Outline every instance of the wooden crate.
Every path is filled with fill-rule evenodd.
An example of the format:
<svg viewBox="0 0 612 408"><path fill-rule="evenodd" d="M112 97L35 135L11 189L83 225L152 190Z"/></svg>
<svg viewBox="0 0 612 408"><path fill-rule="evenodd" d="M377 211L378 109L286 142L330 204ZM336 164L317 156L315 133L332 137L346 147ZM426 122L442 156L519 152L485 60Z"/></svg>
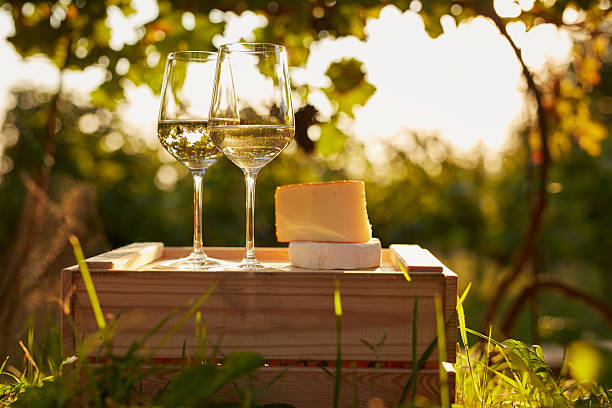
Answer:
<svg viewBox="0 0 612 408"><path fill-rule="evenodd" d="M417 246L395 245L383 250L382 267L368 270L312 270L289 267L287 248L257 248L257 255L262 262L285 268L280 272L206 271L177 271L160 269L158 261L185 256L190 248L162 248L160 244L157 248L134 251L139 253L126 262L117 250L88 260L93 281L105 315L121 313L119 334L113 340L114 352L121 353L174 309L184 310L210 288L217 286L200 308L206 327L206 338L212 345L221 340L221 350L225 355L235 351L256 351L272 364L257 371L255 383L264 384L278 373L286 363L300 359L311 363L291 368L258 402L287 402L299 407L329 406L333 392L333 381L315 364L324 362L333 367L336 357L336 318L334 314L334 281L339 280L342 305L342 338L343 380L342 406L353 401L356 389L365 405L371 394L381 398L389 405L396 404L412 369L412 322L414 298L418 295L418 355L422 354L436 335L434 296L441 298L447 323L446 352L450 364L456 360L456 316L457 276L425 250ZM70 307L70 313L80 337L95 332L97 327L83 281L77 267L63 269L62 281L63 299ZM195 321L192 317L157 353L155 358L172 359L193 353L195 346ZM419 374L418 393L431 399L439 399L438 372L438 353L435 349ZM205 251L214 258L239 261L244 251L240 248L211 248ZM75 339L68 318L62 323L64 348L67 353L75 352ZM376 344L385 334L386 338L378 355L384 368L371 368L377 357L361 340ZM145 391L153 394L168 378L155 378L144 384ZM224 400L238 398L232 388L221 393ZM398 266L400 262L406 267L412 279L409 283ZM150 344L156 345L166 333L162 331L150 339ZM454 374L449 370L451 394L454 394ZM164 326L169 328L179 319L180 313Z"/></svg>

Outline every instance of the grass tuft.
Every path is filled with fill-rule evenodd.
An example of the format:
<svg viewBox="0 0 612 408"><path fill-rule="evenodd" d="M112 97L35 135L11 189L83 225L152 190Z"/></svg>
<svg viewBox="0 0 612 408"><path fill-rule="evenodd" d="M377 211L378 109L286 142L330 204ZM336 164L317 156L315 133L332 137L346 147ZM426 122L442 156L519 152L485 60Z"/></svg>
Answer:
<svg viewBox="0 0 612 408"><path fill-rule="evenodd" d="M206 407L291 408L288 404L257 405L257 398L293 367L287 367L259 390L254 390L251 385L238 389L243 401L227 404L215 401L220 390L237 382L241 378L251 379L255 370L265 366L265 361L256 353L236 353L225 355L219 352L222 336L218 336L212 355L208 357L205 350L206 334L205 320L199 309L215 288L211 288L192 304L156 346L149 350L148 343L179 311L173 311L130 347L126 355L113 354L111 340L119 328L117 323L120 313L113 320L105 321L88 269L76 237L70 237L96 318L99 331L86 339L82 338L77 347L80 356L89 356L98 348L95 365L87 359L61 355L60 331L50 326L47 333L36 339L31 321L26 343L19 341L23 352L23 368L19 370L8 364L8 357L0 364L0 407L22 408L55 407L127 407L135 404L159 407ZM500 341L491 338L492 328L485 335L468 328L463 307L470 285L456 301L461 344L455 365L457 382L455 408L531 407L535 408L612 407L612 391L591 379L573 377L572 361L576 359L570 350L559 375L555 377L545 361L541 348L511 339ZM397 407L450 407L448 381L445 370L440 366L441 403L426 401L416 396L419 371L438 345L439 361L446 361L446 326L454 315L445 321L440 297L434 298L437 333L421 356L417 357L419 299L415 296L412 315L413 372L404 386ZM179 368L175 365L157 364L153 359L157 351L195 314L196 328L196 350L194 356L184 356L185 364ZM342 310L339 281L335 280L334 299L337 347L335 372L320 366L334 381L334 408L339 406L342 369ZM154 376L172 378L150 401L143 397L143 383ZM376 370L385 338L385 334L376 345L361 341L376 354ZM373 387L370 403L382 404ZM476 336L477 341L468 342L468 335ZM215 360L218 352L224 360ZM355 405L359 398L355 392ZM408 282L411 278L405 273Z"/></svg>

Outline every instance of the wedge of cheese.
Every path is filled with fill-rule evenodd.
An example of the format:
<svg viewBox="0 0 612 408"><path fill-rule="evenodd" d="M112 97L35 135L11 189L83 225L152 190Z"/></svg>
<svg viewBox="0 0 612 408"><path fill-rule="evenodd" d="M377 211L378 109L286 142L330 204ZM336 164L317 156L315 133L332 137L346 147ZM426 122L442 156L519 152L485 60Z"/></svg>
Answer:
<svg viewBox="0 0 612 408"><path fill-rule="evenodd" d="M366 208L365 187L363 181L337 181L331 182L300 184L281 186L276 189L275 198L276 233L278 242L305 241L359 243L368 242L372 237L371 226L369 222Z"/></svg>
<svg viewBox="0 0 612 408"><path fill-rule="evenodd" d="M289 255L292 266L311 269L365 269L379 267L381 260L381 243L376 237L365 243L332 243L301 241L294 241L289 244Z"/></svg>

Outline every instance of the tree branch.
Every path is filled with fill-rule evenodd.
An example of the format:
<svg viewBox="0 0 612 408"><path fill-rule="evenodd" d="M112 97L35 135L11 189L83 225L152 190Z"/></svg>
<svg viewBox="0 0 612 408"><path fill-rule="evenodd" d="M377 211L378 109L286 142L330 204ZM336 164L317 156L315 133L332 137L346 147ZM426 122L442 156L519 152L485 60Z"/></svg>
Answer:
<svg viewBox="0 0 612 408"><path fill-rule="evenodd" d="M487 328L491 323L499 307L500 303L510 284L514 280L523 272L525 265L532 259L536 239L541 228L544 213L548 203L548 196L546 190L549 169L551 160L547 142L548 138L548 129L546 121L546 114L541 93L535 82L533 75L523 60L522 52L513 41L500 17L496 15L494 10L490 10L483 14L492 20L509 43L522 67L522 71L527 83L528 88L534 98L537 108L537 122L541 144L541 157L539 158L538 189L531 197L532 202L527 225L523 232L519 246L513 262L511 271L498 285L488 305L482 325Z"/></svg>
<svg viewBox="0 0 612 408"><path fill-rule="evenodd" d="M608 305L603 301L594 297L589 293L569 283L563 282L554 277L545 275L540 275L535 281L525 288L521 294L514 302L508 311L501 327L502 333L509 334L512 330L518 317L522 308L526 302L541 291L547 289L555 290L573 298L580 300L587 305L595 310L612 326L612 311Z"/></svg>

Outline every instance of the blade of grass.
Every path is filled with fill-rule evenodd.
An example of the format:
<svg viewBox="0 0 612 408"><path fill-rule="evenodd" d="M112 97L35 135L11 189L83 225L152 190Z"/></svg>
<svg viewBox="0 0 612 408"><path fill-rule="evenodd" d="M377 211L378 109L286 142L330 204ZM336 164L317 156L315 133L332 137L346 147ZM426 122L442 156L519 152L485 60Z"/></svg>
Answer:
<svg viewBox="0 0 612 408"><path fill-rule="evenodd" d="M418 381L418 374L420 366L416 364L418 359L417 354L418 332L418 295L415 294L413 309L412 334L412 352L413 370L413 374L414 380L412 385L411 406L415 405L416 394Z"/></svg>
<svg viewBox="0 0 612 408"><path fill-rule="evenodd" d="M280 372L273 377L265 386L254 395L253 400L255 403L261 394L267 390L277 381L292 367L298 362L294 361L285 368ZM333 377L333 374L327 370L332 377Z"/></svg>
<svg viewBox="0 0 612 408"><path fill-rule="evenodd" d="M564 370L566 367L565 362L566 364L567 349L567 345L565 348L564 346L562 361L558 379L557 381L557 385L560 386L564 374ZM1 368L0 371L1 373Z"/></svg>
<svg viewBox="0 0 612 408"><path fill-rule="evenodd" d="M434 298L436 313L436 321L438 345L439 361L440 392L441 398L441 408L450 408L448 378L447 373L442 363L446 361L447 357L446 352L445 325L443 314L442 303L440 296L435 296Z"/></svg>
<svg viewBox="0 0 612 408"><path fill-rule="evenodd" d="M321 365L321 366L318 367L321 368L325 374L326 374L332 378L335 378L334 374L326 367Z"/></svg>
<svg viewBox="0 0 612 408"><path fill-rule="evenodd" d="M77 260L78 264L88 295L95 317L99 329L102 330L106 327L106 322L103 316L99 301L89 270L87 266L79 240L75 235L71 235L69 239L72 246L74 254Z"/></svg>
<svg viewBox="0 0 612 408"><path fill-rule="evenodd" d="M340 291L340 283L336 278L335 282L334 299L334 309L336 317L337 350L335 366L334 393L333 407L338 408L339 397L341 381L341 363L342 359L341 346L341 322L342 313Z"/></svg>
<svg viewBox="0 0 612 408"><path fill-rule="evenodd" d="M199 352L200 353L200 357L203 361L206 360L207 356L206 351L206 338L207 328L206 323L204 320L201 324L200 337L200 346L201 348Z"/></svg>
<svg viewBox="0 0 612 408"><path fill-rule="evenodd" d="M36 363L28 350L24 344L21 340L19 340L19 344L22 349L24 352L26 358L29 363L36 371L37 372L39 372L39 369Z"/></svg>
<svg viewBox="0 0 612 408"><path fill-rule="evenodd" d="M0 375L4 375L10 377L16 381L17 383L21 383L21 380L13 374L9 372L1 372Z"/></svg>
<svg viewBox="0 0 612 408"><path fill-rule="evenodd" d="M481 386L482 396L481 403L481 407L485 400L485 396L484 394L486 389L487 379L488 370L489 366L490 348L491 342L492 327L490 324L489 329L485 359L485 370L483 376L483 380Z"/></svg>
<svg viewBox="0 0 612 408"><path fill-rule="evenodd" d="M486 340L490 339L491 342L499 348L503 348L507 347L505 346L499 342L493 339L476 331L469 328L466 328L466 331L471 334L475 335L485 340Z"/></svg>
<svg viewBox="0 0 612 408"><path fill-rule="evenodd" d="M5 372L4 369L9 358L9 356L7 356L4 361L2 365L0 367L0 375L5 375L12 378L18 383L20 383L20 380L13 374L9 372Z"/></svg>
<svg viewBox="0 0 612 408"><path fill-rule="evenodd" d="M517 374L513 368L511 363L508 357L504 351L504 349L508 349L508 347L501 343L493 339L489 336L486 336L478 332L468 328L465 328L467 332L477 336L488 341L489 342L494 344L501 354L506 362L509 370L516 382L516 387L515 387L520 394L526 406L531 406L530 400L522 383Z"/></svg>
<svg viewBox="0 0 612 408"><path fill-rule="evenodd" d="M202 324L201 310L198 310L195 315L195 331L196 329L195 338L196 343L195 346L195 357L205 361L204 355L200 352L202 345L202 340L201 335L203 329Z"/></svg>
<svg viewBox="0 0 612 408"><path fill-rule="evenodd" d="M463 303L465 300L471 288L472 284L472 282L469 282L466 288L462 294L460 298L461 303Z"/></svg>
<svg viewBox="0 0 612 408"><path fill-rule="evenodd" d="M461 339L463 343L465 351L469 369L471 378L475 393L479 401L482 401L481 394L478 384L478 381L476 377L472 366L470 353L469 346L466 329L465 315L463 306L463 302L467 296L471 286L471 282L465 290L462 295L457 297L457 310Z"/></svg>
<svg viewBox="0 0 612 408"><path fill-rule="evenodd" d="M405 278L408 282L411 282L411 278L406 269L401 263L402 262L398 262L397 265L401 271L402 271Z"/></svg>
<svg viewBox="0 0 612 408"><path fill-rule="evenodd" d="M436 335L429 344L428 346L421 356L417 363L419 367L423 366L434 350L438 340L438 336ZM415 378L412 373L402 391L402 393L398 402L398 407L401 406L407 394L410 389ZM448 319L445 323L446 326L455 316L455 311Z"/></svg>
<svg viewBox="0 0 612 408"><path fill-rule="evenodd" d="M218 335L217 336L215 343L212 343L212 341L207 341L213 346L213 350L211 356L211 360L215 360L217 358L217 354L220 354L223 359L225 356L221 349L221 345L223 344L224 333L225 333L224 329L227 325L227 314L224 318L223 324L221 325L221 329Z"/></svg>
<svg viewBox="0 0 612 408"><path fill-rule="evenodd" d="M127 354L130 355L140 349L148 340L150 338L156 333L173 317L178 313L178 309L174 309L160 320L154 327L144 334L142 338L136 342L132 343L132 345L129 350ZM147 357L151 357L154 355L150 352ZM147 352L146 348L144 352Z"/></svg>
<svg viewBox="0 0 612 408"><path fill-rule="evenodd" d="M519 387L518 383L514 380L507 376L501 372L479 361L474 360L474 363L481 366L487 370L497 375L501 378L511 386L517 388Z"/></svg>
<svg viewBox="0 0 612 408"><path fill-rule="evenodd" d="M359 408L360 406L359 402L360 404L359 390L357 372L353 371L352 375L353 389L353 405L355 408ZM353 369L356 367L356 363L352 362L351 366Z"/></svg>
<svg viewBox="0 0 612 408"><path fill-rule="evenodd" d="M40 373L40 371L33 358L32 353L34 353L34 321L32 316L28 320L28 344L27 349L24 347L22 342L20 340L20 346L25 350L28 357L29 371L32 372L32 368L35 368L35 370L32 374L32 377L30 381L31 384L37 384ZM29 350L33 350L31 354Z"/></svg>
<svg viewBox="0 0 612 408"><path fill-rule="evenodd" d="M152 351L153 355L162 347L166 344L169 339L183 326L190 317L201 305L211 294L216 288L217 284L216 283L208 289L192 306L181 318L168 332Z"/></svg>
<svg viewBox="0 0 612 408"><path fill-rule="evenodd" d="M9 356L7 356L4 361L0 367L0 374L2 374L4 370L4 368L9 358Z"/></svg>

